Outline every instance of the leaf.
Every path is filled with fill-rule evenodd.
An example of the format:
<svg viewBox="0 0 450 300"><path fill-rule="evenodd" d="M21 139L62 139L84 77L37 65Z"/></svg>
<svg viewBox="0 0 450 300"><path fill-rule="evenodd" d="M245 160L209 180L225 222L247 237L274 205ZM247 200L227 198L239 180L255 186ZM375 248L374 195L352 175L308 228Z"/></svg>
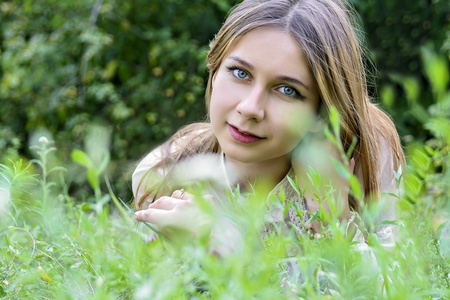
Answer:
<svg viewBox="0 0 450 300"><path fill-rule="evenodd" d="M309 167L309 171L307 174L308 178L312 184L314 188L315 188L318 192L321 184L321 177L319 173L314 169L310 166Z"/></svg>
<svg viewBox="0 0 450 300"><path fill-rule="evenodd" d="M122 215L125 220L131 225L133 224L133 220L131 219L129 214L125 211L124 207L120 204L119 200L115 195L113 191L110 183L107 177L105 175L105 180L108 190L110 196L116 206ZM121 201L122 203L124 202L122 201Z"/></svg>
<svg viewBox="0 0 450 300"><path fill-rule="evenodd" d="M391 80L400 84L405 92L408 103L412 106L417 103L418 98L420 93L420 86L419 82L417 78L412 76L407 76L396 74L389 74L389 76Z"/></svg>
<svg viewBox="0 0 450 300"><path fill-rule="evenodd" d="M356 198L357 200L362 201L362 191L360 183L358 179L354 174L350 174L349 181L350 189L352 193Z"/></svg>
<svg viewBox="0 0 450 300"><path fill-rule="evenodd" d="M331 160L333 167L336 171L341 177L346 179L349 178L349 174L350 174L349 170L339 161L332 157L331 156Z"/></svg>
<svg viewBox="0 0 450 300"><path fill-rule="evenodd" d="M433 91L436 95L440 95L444 94L450 81L450 76L448 64L448 59L443 56L436 53L432 50L430 46L425 46L421 48L422 61L424 62L425 70L426 75L432 87ZM440 96L437 100L439 101Z"/></svg>
<svg viewBox="0 0 450 300"><path fill-rule="evenodd" d="M287 205L284 206L283 212L283 216L287 216L286 215L289 209L292 205L292 202L291 201L287 201Z"/></svg>
<svg viewBox="0 0 450 300"><path fill-rule="evenodd" d="M445 117L436 117L431 119L425 124L425 128L431 131L434 136L436 137L450 142L450 120L449 120Z"/></svg>
<svg viewBox="0 0 450 300"><path fill-rule="evenodd" d="M325 136L331 141L333 145L337 145L338 143L335 137L331 132L328 127L325 127L324 132Z"/></svg>
<svg viewBox="0 0 450 300"><path fill-rule="evenodd" d="M99 185L98 173L97 169L93 168L92 168L87 171L87 178L89 183L94 190L98 189Z"/></svg>
<svg viewBox="0 0 450 300"><path fill-rule="evenodd" d="M80 150L76 149L74 149L71 154L71 157L73 161L89 169L94 167L94 166L91 160L86 153Z"/></svg>
<svg viewBox="0 0 450 300"><path fill-rule="evenodd" d="M43 269L41 266L38 266L37 269L43 280L47 281L45 282L49 282L53 281L51 279Z"/></svg>
<svg viewBox="0 0 450 300"><path fill-rule="evenodd" d="M67 172L67 169L63 167L55 167L51 169L48 172L48 174L51 174L58 171L63 172Z"/></svg>
<svg viewBox="0 0 450 300"><path fill-rule="evenodd" d="M81 210L84 211L92 211L93 209L93 205L90 203L88 203L84 202L80 207Z"/></svg>
<svg viewBox="0 0 450 300"><path fill-rule="evenodd" d="M404 174L400 172L396 172L395 170L393 171L395 179L398 181L400 180L403 175Z"/></svg>
<svg viewBox="0 0 450 300"><path fill-rule="evenodd" d="M309 222L311 225L314 221L319 220L319 221L321 220L320 217L320 210L318 210L314 213L310 213L310 215L312 215L309 221Z"/></svg>
<svg viewBox="0 0 450 300"><path fill-rule="evenodd" d="M388 195L395 198L399 199L401 198L397 195L393 193L385 193Z"/></svg>
<svg viewBox="0 0 450 300"><path fill-rule="evenodd" d="M435 153L434 149L427 145L424 145L424 148L428 155L433 156L435 155Z"/></svg>
<svg viewBox="0 0 450 300"><path fill-rule="evenodd" d="M104 196L97 200L97 202L95 206L95 210L99 213L103 210L103 208L107 202L111 199L109 194L105 194Z"/></svg>
<svg viewBox="0 0 450 300"><path fill-rule="evenodd" d="M101 204L102 206L104 205L111 200L111 198L109 194L107 194L103 196L97 203L97 204Z"/></svg>
<svg viewBox="0 0 450 300"><path fill-rule="evenodd" d="M448 226L449 226L450 222L449 220L444 221L442 224L441 223L438 227L435 232L436 236L439 237L442 233L443 230Z"/></svg>
<svg viewBox="0 0 450 300"><path fill-rule="evenodd" d="M119 63L117 59L110 60L107 64L103 74L103 77L108 80L112 78L116 73L117 68L119 65Z"/></svg>
<svg viewBox="0 0 450 300"><path fill-rule="evenodd" d="M339 114L337 110L333 105L331 108L330 106L330 114L329 116L333 131L336 136L339 136L340 128L340 121Z"/></svg>
<svg viewBox="0 0 450 300"><path fill-rule="evenodd" d="M102 162L98 168L98 173L100 174L105 170L108 165L110 161L110 155L109 151L105 150L104 151L104 156Z"/></svg>
<svg viewBox="0 0 450 300"><path fill-rule="evenodd" d="M349 159L353 156L352 155L358 141L358 138L355 136L353 136L352 143L347 151L346 155L348 160Z"/></svg>
<svg viewBox="0 0 450 300"><path fill-rule="evenodd" d="M391 108L395 102L395 96L396 98L395 91L395 90L393 86L389 84L386 84L386 85L382 87L380 94L382 103L385 107Z"/></svg>
<svg viewBox="0 0 450 300"><path fill-rule="evenodd" d="M300 191L299 190L298 184L297 183L293 181L293 179L288 176L287 177L287 178L289 182L292 187L296 192L297 194L301 195Z"/></svg>
<svg viewBox="0 0 450 300"><path fill-rule="evenodd" d="M384 220L386 221L381 222L377 224L376 223L376 227L380 227L386 225L393 225L398 226L398 222L396 221Z"/></svg>
<svg viewBox="0 0 450 300"><path fill-rule="evenodd" d="M14 257L25 263L27 261L27 257L26 259L25 257L18 254L14 254Z"/></svg>

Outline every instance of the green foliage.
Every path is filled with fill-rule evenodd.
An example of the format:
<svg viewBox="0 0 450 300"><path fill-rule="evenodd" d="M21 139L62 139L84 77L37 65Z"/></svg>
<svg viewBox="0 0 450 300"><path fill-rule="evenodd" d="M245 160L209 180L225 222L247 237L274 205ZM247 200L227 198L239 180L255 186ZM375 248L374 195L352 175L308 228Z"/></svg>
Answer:
<svg viewBox="0 0 450 300"><path fill-rule="evenodd" d="M392 249L383 248L371 229L385 224L374 224L379 207L366 207L360 215L359 229L368 236L368 245L358 244L349 239L344 225L337 222L338 207L332 206L332 213L317 212L311 218L329 223L320 236L277 235L278 227L261 241L259 236L266 199L239 193L229 194L235 213L234 220L245 234L241 252L220 259L212 254L206 239L197 239L176 249L162 239L148 242L154 228L133 226L133 214L121 199L130 199L128 165L183 124L204 118L203 97L206 76L205 59L207 45L234 1L224 0L163 1L39 0L7 0L0 3L0 108L0 296L9 299L39 298L48 299L131 299L206 298L257 299L292 298L446 299L450 297L449 273L450 241L448 234L450 179L450 105L448 60L450 47L448 20L449 7L446 1L352 1L361 16L372 56L379 69L379 97L394 119L404 138L407 160L399 203L402 221L399 227L401 237ZM348 171L348 165L335 161L334 165L342 176L348 177L353 195L360 200L361 194L357 180ZM286 249L299 251L293 256L302 275L294 279L286 277ZM338 117L332 113L331 120L335 125L327 134L337 143ZM320 189L321 175L311 170L309 177L314 187ZM279 199L281 208L287 199ZM333 204L325 194L323 200Z"/></svg>
<svg viewBox="0 0 450 300"><path fill-rule="evenodd" d="M449 184L449 161L450 129L448 121L450 114L450 92L446 88L450 81L448 74L449 74L450 66L437 55L424 48L423 55L426 68L426 74L430 83L433 88L433 93L436 101L427 111L423 110L422 113L424 122L423 126L428 131L431 136L424 144L414 143L408 148L411 155L410 159L412 171L411 175L417 181L421 183L422 189L418 189L419 185L413 184L415 191L411 191L411 197L418 195L425 189L432 189L436 193L445 197L450 191ZM439 62L439 67L436 67L436 62Z"/></svg>
<svg viewBox="0 0 450 300"><path fill-rule="evenodd" d="M450 9L447 1L439 0L430 2L425 0L410 1L404 0L393 1L391 0L367 1L351 0L359 14L365 31L368 33L367 38L368 45L377 64L385 73L392 72L405 74L416 73L421 70L422 66L420 59L420 46L433 42L436 49L441 49L448 55L450 50L446 44L449 27L448 16Z"/></svg>
<svg viewBox="0 0 450 300"><path fill-rule="evenodd" d="M441 0L432 1L424 0L409 1L405 0L381 0L375 1L351 0L359 14L361 23L366 36L366 41L370 54L370 58L375 64L376 70L371 70L376 78L371 89L374 96L383 106L394 119L401 136L405 136L409 139L419 139L427 138L427 132L423 130L422 108L428 108L435 100L429 84L421 70L428 72L428 68L439 69L446 73L444 65L450 60L450 23L448 17L450 10L449 1ZM427 65L422 58L424 45L430 51L439 53L439 57L435 56L436 62ZM443 89L448 89L448 84L441 82L439 78L445 81L445 74L441 77L435 77L434 84L440 85ZM433 73L440 73L436 69Z"/></svg>
<svg viewBox="0 0 450 300"><path fill-rule="evenodd" d="M73 161L87 168L87 178L90 185L94 190L96 195L97 201L100 200L100 194L101 196L100 187L100 182L99 177L105 169L109 163L110 157L110 153L104 150L104 158L101 165L97 167L92 161L86 153L75 148L72 152L71 157Z"/></svg>
<svg viewBox="0 0 450 300"><path fill-rule="evenodd" d="M8 157L16 158L19 154L29 156L27 142L45 130L48 138L56 141L59 159L68 160L72 147L81 148L90 123L100 124L111 129L112 164L109 171L113 178L125 178L130 159L135 161L152 147L166 138L181 126L193 120L204 119L206 114L203 103L206 72L206 60L207 44L221 23L230 5L229 1L212 1L199 0L186 2L172 1L103 1L99 0L65 1L44 0L38 1L7 0L0 4L1 29L0 38L0 104L2 111L0 118L0 153L9 152L0 160L5 163ZM121 195L129 198L129 192Z"/></svg>
<svg viewBox="0 0 450 300"><path fill-rule="evenodd" d="M206 74L205 59L208 43L217 31L229 9L237 1L225 0L166 1L160 0L117 1L87 0L75 1L33 0L5 0L0 4L0 104L2 111L0 118L0 163L7 163L9 159L33 156L28 149L35 139L43 135L55 141L59 151L54 154L60 161L68 161L73 148L81 149L88 133L90 124L97 124L109 128L111 138L108 145L112 162L107 170L115 188L123 199L132 195L122 182L130 177L129 166L154 146L160 143L181 126L190 122L204 119L206 114L203 103ZM433 102L433 89L447 89L443 62L448 61L450 45L448 19L449 7L445 1L393 1L389 0L371 1L354 0L350 1L359 13L372 57L378 68L378 98L393 117L401 135L410 139L427 137L428 131L420 125L425 122L423 113ZM428 55L420 48L426 44L439 51L440 57L426 70L419 57ZM419 72L422 68L426 72L442 73L435 82L440 87L431 87ZM81 197L89 197L83 186L77 189ZM429 125L438 128L446 125L443 120ZM80 183L76 178L70 178L71 184ZM74 167L65 166L71 171Z"/></svg>
<svg viewBox="0 0 450 300"><path fill-rule="evenodd" d="M425 214L434 220L432 226L437 237L429 247L440 246L444 255L448 258L450 257L450 239L448 233L450 214L450 203L447 198L450 193L450 128L448 122L450 115L450 92L446 87L449 83L450 66L442 57L426 48L422 48L422 55L425 66L425 73L432 89L435 101L428 109L422 111L423 119L423 127L429 132L430 138L423 143L412 143L407 149L409 163L405 181L405 195L409 201L416 204L423 202L426 207ZM437 268L441 268L442 258L437 257L434 262Z"/></svg>
<svg viewBox="0 0 450 300"><path fill-rule="evenodd" d="M278 234L282 228L276 226L261 240L267 203L260 198L257 191L253 194L242 194L237 191L228 199L233 205L233 216L229 215L244 237L242 246L236 253L218 258L210 249L208 239L200 238L172 246L170 242L159 239L153 242L147 242L152 229L146 227L138 228L130 224L132 212L116 202L122 214L104 207L96 210L88 209L83 205L77 205L64 188L55 191L56 184L43 174L49 169L45 162L52 149L51 142L42 139L38 149L42 155L36 161L42 172L38 179L37 189L29 188L31 192L18 198L13 189L10 205L27 199L28 206L21 207L20 212L30 209L38 212L23 219L18 212L0 220L0 295L9 299L35 298L66 299L146 299L193 298L270 299L313 298L352 299L357 298L382 299L420 299L427 298L444 299L449 296L449 264L441 255L429 218L422 218L428 204L419 200L414 206L403 200L404 210L408 215L400 229L401 237L393 248L387 249L380 245L376 235L369 235L368 244L355 242L348 235L346 225L337 222L338 211L334 210L328 215L323 215L329 224L324 230L322 236L301 236ZM12 170L4 165L4 170L19 182L33 174L30 168ZM299 270L294 277L288 276L287 261L295 262ZM76 150L79 161L92 167L90 158ZM273 205L282 206L287 199L273 199ZM361 216L368 220L376 211L367 211ZM364 223L357 222L359 229L367 234ZM44 196L50 204L45 207L40 205ZM285 255L288 249L290 258Z"/></svg>

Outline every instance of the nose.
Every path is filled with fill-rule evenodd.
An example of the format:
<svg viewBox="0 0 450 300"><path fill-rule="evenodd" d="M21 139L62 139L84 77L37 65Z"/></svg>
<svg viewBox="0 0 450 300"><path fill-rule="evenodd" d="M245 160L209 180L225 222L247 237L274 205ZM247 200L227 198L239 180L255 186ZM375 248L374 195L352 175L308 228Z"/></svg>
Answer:
<svg viewBox="0 0 450 300"><path fill-rule="evenodd" d="M236 107L236 111L240 114L247 119L252 119L259 122L264 119L265 113L266 97L266 93L265 89L257 86L254 86L240 101Z"/></svg>

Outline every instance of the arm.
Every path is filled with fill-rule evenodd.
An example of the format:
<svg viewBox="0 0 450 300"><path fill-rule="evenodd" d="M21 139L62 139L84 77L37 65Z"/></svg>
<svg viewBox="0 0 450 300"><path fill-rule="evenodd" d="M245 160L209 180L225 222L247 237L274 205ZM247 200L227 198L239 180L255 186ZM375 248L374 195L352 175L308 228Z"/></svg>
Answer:
<svg viewBox="0 0 450 300"><path fill-rule="evenodd" d="M352 216L348 201L349 184L342 174L338 174L331 162L333 158L343 163L341 157L336 147L331 142L326 139L316 139L309 142L304 146L299 149L293 161L293 166L297 177L300 191L305 191L304 196L306 200L309 210L313 213L319 209L319 202L316 195L325 194L330 184L335 190L331 195L336 200L335 205L340 205L342 212L339 216L340 221L345 221L350 220ZM378 179L381 192L381 197L378 208L378 216L374 223L377 224L384 221L395 220L397 198L391 195L397 195L398 191L394 174L394 160L391 148L386 140L380 136L379 140L381 152L380 155L380 169ZM391 225L377 227L377 232L381 242L387 245L393 243L394 232L395 226ZM309 166L320 173L320 187L318 191L308 176ZM349 162L349 172L354 173L355 165L353 158ZM330 213L329 205L325 202L322 207L326 212ZM361 175L357 170L356 175L360 182L362 181ZM314 227L316 230L318 225L315 221Z"/></svg>
<svg viewBox="0 0 450 300"><path fill-rule="evenodd" d="M380 171L380 188L381 192L380 207L380 214L376 221L376 225L384 221L395 221L397 217L397 211L396 213L398 198L398 193L397 180L394 175L394 160L392 152L386 140L380 137L381 148ZM376 231L381 245L388 247L394 247L396 238L398 232L396 225L384 225L377 227ZM399 174L403 173L400 166L399 170L395 170Z"/></svg>
<svg viewBox="0 0 450 300"><path fill-rule="evenodd" d="M334 204L341 213L338 217L342 222L351 219L351 212L348 200L349 187L348 180L343 177L343 175L337 172L332 163L333 159L345 165L337 148L327 139L318 138L309 141L300 147L293 158L292 165L298 180L299 188L305 198L309 211L313 213L319 210L320 204L317 195L322 199L322 209L329 214L331 211L328 203L324 197L330 190L331 186L334 190L330 195L330 199L334 200ZM311 168L318 172L320 179L320 183L313 184L310 178L314 177L307 176ZM355 164L352 158L348 163L349 169L347 172L353 173ZM314 221L313 226L317 233L319 230L319 221Z"/></svg>

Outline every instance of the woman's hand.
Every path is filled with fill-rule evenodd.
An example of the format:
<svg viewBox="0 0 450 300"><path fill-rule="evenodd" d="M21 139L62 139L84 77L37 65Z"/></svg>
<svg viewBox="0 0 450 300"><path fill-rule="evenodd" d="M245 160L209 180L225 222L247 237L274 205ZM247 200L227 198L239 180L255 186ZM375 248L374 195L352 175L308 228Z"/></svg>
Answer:
<svg viewBox="0 0 450 300"><path fill-rule="evenodd" d="M165 235L169 240L178 244L187 243L199 236L209 236L210 240L210 246L213 253L218 256L228 255L234 253L240 249L243 243L241 233L232 221L222 216L218 210L214 221L210 219L212 216L201 211L198 207L195 202L194 196L181 190L175 190L170 197L166 196L160 198L155 201L145 210L137 211L135 215L136 220L151 223L157 226L161 233ZM213 196L204 196L204 198L210 200L215 206L217 201Z"/></svg>
<svg viewBox="0 0 450 300"><path fill-rule="evenodd" d="M209 216L201 211L197 206L192 195L181 190L175 190L171 196L164 196L158 199L149 205L148 209L135 212L135 217L137 221L142 221L151 223L157 226L162 233L171 240L191 240L201 234L208 234L211 230L211 221Z"/></svg>
<svg viewBox="0 0 450 300"><path fill-rule="evenodd" d="M299 188L306 200L309 210L314 213L321 208L329 214L331 213L330 206L324 197L328 193L338 211L342 211L338 217L341 220L348 220L351 216L351 212L348 201L349 189L349 184L348 179L338 172L332 163L333 159L345 165L337 148L330 140L321 138L323 139L314 139L305 145L302 145L294 155L292 163L298 182ZM308 176L310 168L317 172L320 183L316 181L314 185L310 179L314 180L315 176ZM354 172L355 162L353 158L348 161L349 170L350 174ZM319 229L319 224L317 220L311 225L317 233ZM316 196L322 197L322 201L321 206Z"/></svg>

